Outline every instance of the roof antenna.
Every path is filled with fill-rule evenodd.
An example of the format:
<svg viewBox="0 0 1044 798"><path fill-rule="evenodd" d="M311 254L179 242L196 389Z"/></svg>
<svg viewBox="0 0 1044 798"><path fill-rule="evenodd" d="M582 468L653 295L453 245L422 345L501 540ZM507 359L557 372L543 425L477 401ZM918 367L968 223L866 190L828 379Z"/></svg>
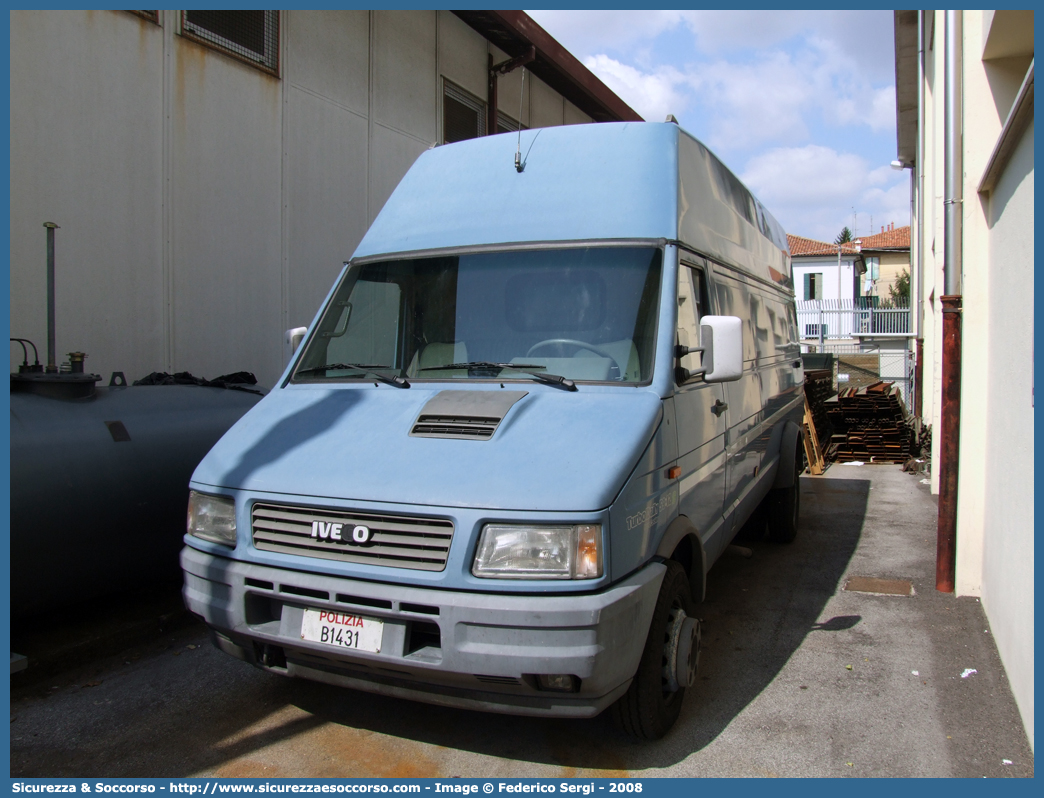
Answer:
<svg viewBox="0 0 1044 798"><path fill-rule="evenodd" d="M514 162L517 173L522 173L526 165L521 161L520 144L522 124L521 121L524 104L524 86L526 70L523 66L522 71L520 99L520 106L518 126L518 142Z"/></svg>

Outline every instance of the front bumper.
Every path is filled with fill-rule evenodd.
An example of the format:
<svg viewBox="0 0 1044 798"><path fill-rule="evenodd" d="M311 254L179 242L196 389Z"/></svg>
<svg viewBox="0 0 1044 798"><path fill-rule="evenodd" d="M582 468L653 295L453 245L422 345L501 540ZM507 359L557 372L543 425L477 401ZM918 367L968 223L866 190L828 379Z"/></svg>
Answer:
<svg viewBox="0 0 1044 798"><path fill-rule="evenodd" d="M640 660L665 567L656 562L598 593L550 596L471 593L377 583L307 573L235 561L185 547L181 556L186 606L210 625L217 646L231 655L273 671L367 691L443 705L516 714L573 717L595 716L625 692ZM307 606L375 617L385 622L381 653L350 652L301 639L302 612ZM559 693L538 690L537 674L571 674L580 678L579 692Z"/></svg>

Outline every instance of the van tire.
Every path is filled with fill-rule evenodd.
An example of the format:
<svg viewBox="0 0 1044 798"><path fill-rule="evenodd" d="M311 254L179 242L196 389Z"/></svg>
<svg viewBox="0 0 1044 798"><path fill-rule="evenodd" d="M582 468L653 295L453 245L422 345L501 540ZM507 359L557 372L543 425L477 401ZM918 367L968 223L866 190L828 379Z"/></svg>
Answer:
<svg viewBox="0 0 1044 798"><path fill-rule="evenodd" d="M799 446L796 451L794 462L795 476L791 487L775 489L769 492L764 502L767 516L767 536L769 541L776 543L792 543L796 537L798 530L800 503L800 475L804 469L804 450Z"/></svg>
<svg viewBox="0 0 1044 798"><path fill-rule="evenodd" d="M666 638L671 611L680 608L689 616L693 616L693 605L688 577L683 567L677 561L666 561L667 570L662 581L644 650L637 670L627 691L612 707L612 715L617 727L632 737L648 740L660 739L668 732L678 718L685 696L685 686L672 693L665 691L666 679L664 675Z"/></svg>

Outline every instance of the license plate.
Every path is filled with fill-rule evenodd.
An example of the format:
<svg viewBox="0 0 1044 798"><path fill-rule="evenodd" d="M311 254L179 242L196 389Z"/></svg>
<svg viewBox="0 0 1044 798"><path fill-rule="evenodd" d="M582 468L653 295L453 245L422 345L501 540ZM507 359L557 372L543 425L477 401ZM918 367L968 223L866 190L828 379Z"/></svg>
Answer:
<svg viewBox="0 0 1044 798"><path fill-rule="evenodd" d="M325 610L305 609L303 615L301 638L306 641L317 642L341 648L376 653L380 652L383 634L383 622L376 619L338 612Z"/></svg>

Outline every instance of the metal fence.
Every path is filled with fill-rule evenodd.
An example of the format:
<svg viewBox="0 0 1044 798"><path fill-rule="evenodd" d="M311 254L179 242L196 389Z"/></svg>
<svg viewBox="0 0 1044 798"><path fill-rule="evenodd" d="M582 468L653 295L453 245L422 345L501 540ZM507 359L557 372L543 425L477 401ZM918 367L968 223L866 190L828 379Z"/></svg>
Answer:
<svg viewBox="0 0 1044 798"><path fill-rule="evenodd" d="M864 387L880 380L892 381L899 387L904 405L910 414L914 413L916 356L914 352L903 350L890 350L852 344L827 343L823 345L811 344L802 347L811 351L834 354L833 379L836 390Z"/></svg>
<svg viewBox="0 0 1044 798"><path fill-rule="evenodd" d="M862 335L909 335L911 331L911 315L909 307L896 308L874 307L875 297L864 297L856 299L797 301L797 313L800 337L804 340L817 339L822 342L830 339L849 338Z"/></svg>

